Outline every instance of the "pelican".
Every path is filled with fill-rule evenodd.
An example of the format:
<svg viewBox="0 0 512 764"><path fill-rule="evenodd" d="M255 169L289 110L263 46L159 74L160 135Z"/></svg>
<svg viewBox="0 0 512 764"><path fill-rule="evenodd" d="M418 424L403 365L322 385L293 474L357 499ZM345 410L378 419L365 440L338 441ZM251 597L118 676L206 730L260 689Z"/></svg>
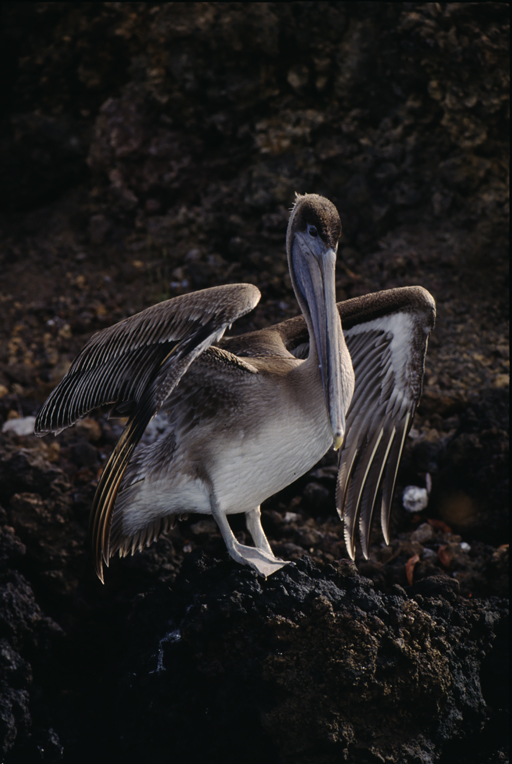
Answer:
<svg viewBox="0 0 512 764"><path fill-rule="evenodd" d="M335 263L342 227L337 209L330 201L316 194L296 195L285 239L291 281L302 315L255 332L229 338L223 337L233 322L253 309L262 295L250 284L224 285L187 294L162 302L93 335L38 413L35 434L58 433L100 406L111 405L111 416L128 416L127 424L102 473L93 502L90 525L95 571L102 582L111 557L140 551L173 525L175 517L184 513L212 514L233 560L267 577L288 563L274 556L261 524L260 504L310 470L331 447L340 452L335 504L343 522L347 551L354 559L357 528L365 557L368 553L370 529L375 508L379 506L384 539L389 543L389 517L396 476L407 433L421 393L427 340L435 321L435 301L422 286L392 289L336 303ZM254 546L240 544L229 526L228 515L243 512ZM151 438L149 423L158 413L165 425Z"/></svg>

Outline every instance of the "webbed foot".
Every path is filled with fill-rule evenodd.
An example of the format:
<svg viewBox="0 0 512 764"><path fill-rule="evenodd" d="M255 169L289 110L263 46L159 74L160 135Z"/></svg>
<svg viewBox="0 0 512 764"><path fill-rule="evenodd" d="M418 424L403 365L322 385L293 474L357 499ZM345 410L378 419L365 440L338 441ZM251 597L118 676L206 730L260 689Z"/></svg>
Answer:
<svg viewBox="0 0 512 764"><path fill-rule="evenodd" d="M274 555L258 548L243 545L237 542L228 550L232 558L238 563L252 567L259 574L266 578L276 572L290 562L277 559Z"/></svg>

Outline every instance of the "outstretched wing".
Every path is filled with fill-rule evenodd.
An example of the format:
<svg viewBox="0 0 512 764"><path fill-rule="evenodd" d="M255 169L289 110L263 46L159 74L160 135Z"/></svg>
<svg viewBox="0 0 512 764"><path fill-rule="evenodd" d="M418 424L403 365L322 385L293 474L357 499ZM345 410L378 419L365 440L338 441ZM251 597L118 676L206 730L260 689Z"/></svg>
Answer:
<svg viewBox="0 0 512 764"><path fill-rule="evenodd" d="M421 287L404 287L358 297L338 304L344 334L355 372L355 391L347 414L345 441L340 451L336 495L337 510L345 525L344 531L347 550L354 557L356 529L359 529L363 553L367 556L370 532L375 506L380 504L381 523L385 541L389 543L389 518L397 472L405 441L421 394L427 341L435 320L435 303L430 293ZM304 318L297 317L274 327L280 334L287 349L298 357L306 358L309 351L309 340Z"/></svg>
<svg viewBox="0 0 512 764"><path fill-rule="evenodd" d="M236 284L211 288L174 298L151 307L93 335L73 362L68 372L44 404L36 418L35 433L40 436L50 432L58 433L99 406L129 402L138 402L161 369L163 364L167 363L168 382L173 388L196 356L219 339L230 324L254 308L262 295L254 285Z"/></svg>
<svg viewBox="0 0 512 764"><path fill-rule="evenodd" d="M60 431L100 405L130 403L132 415L104 470L95 495L91 515L92 542L97 575L103 580L103 563L108 563L110 555L109 540L110 521L118 489L129 460L147 425L174 389L195 358L220 339L231 323L254 308L260 297L259 289L250 284L236 284L207 289L163 302L94 335L77 357L64 378L43 406L36 419L35 431L38 435Z"/></svg>
<svg viewBox="0 0 512 764"><path fill-rule="evenodd" d="M344 303L340 312L347 344L352 360L355 376L354 395L348 412L345 442L340 452L336 494L337 510L344 522L345 543L350 556L354 558L356 529L358 526L363 553L367 558L371 525L376 504L380 502L381 525L385 541L389 544L389 519L397 472L406 438L421 395L427 342L435 321L435 303L430 294L421 287L409 287L369 295Z"/></svg>

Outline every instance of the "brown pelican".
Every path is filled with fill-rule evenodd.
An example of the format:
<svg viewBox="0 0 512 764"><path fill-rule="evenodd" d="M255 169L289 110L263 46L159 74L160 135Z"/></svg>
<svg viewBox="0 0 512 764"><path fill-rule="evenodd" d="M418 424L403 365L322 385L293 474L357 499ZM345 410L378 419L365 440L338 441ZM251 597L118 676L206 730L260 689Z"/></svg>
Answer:
<svg viewBox="0 0 512 764"><path fill-rule="evenodd" d="M420 396L427 339L434 323L435 305L429 293L421 287L408 287L371 294L335 304L335 260L342 227L335 205L319 195L297 196L289 221L286 244L291 281L303 315L271 327L232 338L222 338L233 322L254 308L261 296L257 287L247 284L224 285L177 297L161 303L94 335L75 359L68 372L41 409L36 420L35 434L57 433L101 405L112 405L111 415L128 416L128 422L102 474L91 511L91 533L96 573L103 582L103 567L117 551L121 557L150 545L182 513L213 514L232 559L268 576L288 563L275 557L261 525L260 503L311 469L331 447L340 451L336 504L344 523L348 552L353 558L357 524L366 556L374 507L379 503L383 533L388 544L388 520L397 471L406 436ZM226 515L243 512L254 546L240 545L231 529ZM148 425L158 412L166 424L151 440Z"/></svg>

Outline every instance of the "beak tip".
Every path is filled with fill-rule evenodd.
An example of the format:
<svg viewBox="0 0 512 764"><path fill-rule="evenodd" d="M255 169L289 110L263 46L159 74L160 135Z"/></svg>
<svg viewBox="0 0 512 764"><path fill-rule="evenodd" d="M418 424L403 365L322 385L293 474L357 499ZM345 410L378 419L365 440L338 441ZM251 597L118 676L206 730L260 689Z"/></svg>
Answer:
<svg viewBox="0 0 512 764"><path fill-rule="evenodd" d="M342 435L338 435L334 437L333 449L337 451L341 448L344 439Z"/></svg>

